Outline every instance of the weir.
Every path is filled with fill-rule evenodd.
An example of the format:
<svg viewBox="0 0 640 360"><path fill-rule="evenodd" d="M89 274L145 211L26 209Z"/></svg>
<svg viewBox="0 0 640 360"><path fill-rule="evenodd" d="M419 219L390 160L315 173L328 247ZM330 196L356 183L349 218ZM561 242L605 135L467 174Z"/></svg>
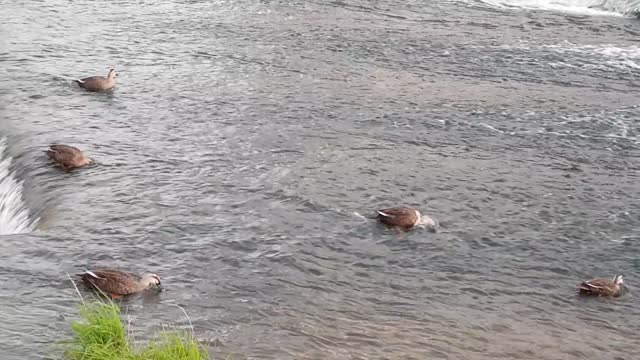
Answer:
<svg viewBox="0 0 640 360"><path fill-rule="evenodd" d="M11 166L12 158L6 154L7 146L7 138L0 138L0 235L15 234L29 232L33 230L35 222L30 219L29 212L23 197L23 182L17 179L11 170Z"/></svg>
<svg viewBox="0 0 640 360"><path fill-rule="evenodd" d="M606 15L629 16L638 16L640 13L640 0L479 0L483 3L498 7L519 8L526 9L545 10L590 15Z"/></svg>

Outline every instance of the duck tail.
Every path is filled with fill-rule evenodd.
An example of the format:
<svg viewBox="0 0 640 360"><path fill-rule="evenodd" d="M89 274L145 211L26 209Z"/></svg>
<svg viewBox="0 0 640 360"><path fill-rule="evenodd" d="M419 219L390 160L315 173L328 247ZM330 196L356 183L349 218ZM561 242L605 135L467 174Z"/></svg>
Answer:
<svg viewBox="0 0 640 360"><path fill-rule="evenodd" d="M79 86L82 87L84 87L84 81L80 80L81 79L77 79L73 81Z"/></svg>

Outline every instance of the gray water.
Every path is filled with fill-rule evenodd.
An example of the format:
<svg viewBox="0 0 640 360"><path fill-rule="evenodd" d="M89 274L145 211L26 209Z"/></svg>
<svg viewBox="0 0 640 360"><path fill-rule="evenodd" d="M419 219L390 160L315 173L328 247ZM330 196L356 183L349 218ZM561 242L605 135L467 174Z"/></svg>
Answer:
<svg viewBox="0 0 640 360"><path fill-rule="evenodd" d="M65 277L86 268L113 267L160 274L167 291L131 297L123 303L137 339L145 339L160 328L187 328L188 322L176 304L185 308L200 339L220 358L231 352L235 359L633 359L640 351L640 302L634 289L640 281L640 128L639 124L640 20L624 16L625 0L588 8L594 1L507 0L477 1L247 1L3 1L0 28L0 135L7 147L2 156L7 167L4 206L28 211L29 219L0 215L8 234L0 237L0 352L2 359L59 359L56 342L70 336L69 322L77 317L78 295ZM413 205L445 224L441 232L396 233L367 219L375 208L400 204ZM54 141L78 146L96 161L96 165L68 174L52 167L41 152ZM610 277L622 272L629 291L618 299L580 299L574 285L589 277ZM112 94L88 94L72 86L72 78L104 74L112 65L120 72L119 84Z"/></svg>

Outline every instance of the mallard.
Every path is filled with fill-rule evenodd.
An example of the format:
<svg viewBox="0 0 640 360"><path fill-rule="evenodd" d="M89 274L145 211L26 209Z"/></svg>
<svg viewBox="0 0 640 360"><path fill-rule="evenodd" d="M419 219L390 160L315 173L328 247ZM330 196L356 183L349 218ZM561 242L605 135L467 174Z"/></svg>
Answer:
<svg viewBox="0 0 640 360"><path fill-rule="evenodd" d="M95 76L83 78L75 81L79 86L89 91L94 92L109 91L115 86L116 82L116 78L118 75L115 69L110 69L106 77L100 76Z"/></svg>
<svg viewBox="0 0 640 360"><path fill-rule="evenodd" d="M141 276L119 270L107 269L99 270L88 270L83 273L77 275L84 283L87 286L98 290L106 295L110 295L113 298L119 298L123 296L143 291L155 286L161 286L160 278L157 274L148 273Z"/></svg>
<svg viewBox="0 0 640 360"><path fill-rule="evenodd" d="M423 215L416 209L408 207L396 207L392 208L377 210L377 219L381 222L388 226L397 227L408 230L417 227L424 227L434 232L438 230L439 226L438 221L428 216Z"/></svg>
<svg viewBox="0 0 640 360"><path fill-rule="evenodd" d="M607 297L616 297L620 296L622 288L621 286L623 283L623 275L617 275L612 279L606 279L602 278L594 279L582 282L578 285L579 293L582 295L589 295Z"/></svg>
<svg viewBox="0 0 640 360"><path fill-rule="evenodd" d="M70 170L84 166L92 163L92 160L85 156L82 151L75 147L67 145L55 144L49 147L45 152L46 155L59 166L66 170Z"/></svg>

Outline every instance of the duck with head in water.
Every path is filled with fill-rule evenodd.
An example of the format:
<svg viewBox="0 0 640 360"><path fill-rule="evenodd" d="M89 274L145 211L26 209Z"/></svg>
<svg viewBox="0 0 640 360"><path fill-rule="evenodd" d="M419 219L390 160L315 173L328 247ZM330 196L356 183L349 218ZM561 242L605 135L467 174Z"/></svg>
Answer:
<svg viewBox="0 0 640 360"><path fill-rule="evenodd" d="M579 295L586 295L606 297L619 297L622 291L623 279L623 275L617 275L612 279L608 279L600 278L589 280L583 282L578 285Z"/></svg>
<svg viewBox="0 0 640 360"><path fill-rule="evenodd" d="M93 161L84 154L81 150L76 147L62 144L53 144L45 152L49 159L59 166L68 171L91 164Z"/></svg>
<svg viewBox="0 0 640 360"><path fill-rule="evenodd" d="M428 216L422 214L417 210L412 207L396 207L377 210L377 219L382 223L388 226L399 228L405 230L410 230L419 227L423 227L433 232L436 232L440 226L437 220Z"/></svg>

